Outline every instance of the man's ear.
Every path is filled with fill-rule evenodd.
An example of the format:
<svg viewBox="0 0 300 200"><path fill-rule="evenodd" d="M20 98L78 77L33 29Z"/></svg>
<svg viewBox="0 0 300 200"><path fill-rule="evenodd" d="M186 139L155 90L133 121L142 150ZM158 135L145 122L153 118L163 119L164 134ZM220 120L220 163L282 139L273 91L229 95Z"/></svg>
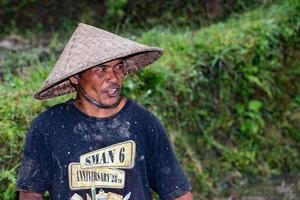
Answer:
<svg viewBox="0 0 300 200"><path fill-rule="evenodd" d="M79 83L77 75L75 75L71 77L70 76L69 80L72 84L77 85Z"/></svg>

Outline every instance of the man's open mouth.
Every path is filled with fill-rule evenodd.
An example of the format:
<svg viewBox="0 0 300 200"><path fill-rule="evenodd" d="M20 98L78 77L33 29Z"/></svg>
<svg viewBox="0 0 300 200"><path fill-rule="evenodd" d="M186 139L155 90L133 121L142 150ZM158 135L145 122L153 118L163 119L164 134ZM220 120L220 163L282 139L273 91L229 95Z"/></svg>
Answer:
<svg viewBox="0 0 300 200"><path fill-rule="evenodd" d="M105 91L105 94L110 97L115 97L119 95L120 89L119 87L112 87L114 88L110 88Z"/></svg>

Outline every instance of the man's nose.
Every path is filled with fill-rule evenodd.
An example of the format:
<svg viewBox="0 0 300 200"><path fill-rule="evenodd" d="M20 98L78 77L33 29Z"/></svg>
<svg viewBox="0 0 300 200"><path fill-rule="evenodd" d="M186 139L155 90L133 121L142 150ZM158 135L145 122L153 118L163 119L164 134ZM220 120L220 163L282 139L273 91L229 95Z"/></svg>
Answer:
<svg viewBox="0 0 300 200"><path fill-rule="evenodd" d="M120 76L114 69L113 67L110 67L108 71L107 70L107 74L108 80L112 81L116 81L120 80L121 77Z"/></svg>

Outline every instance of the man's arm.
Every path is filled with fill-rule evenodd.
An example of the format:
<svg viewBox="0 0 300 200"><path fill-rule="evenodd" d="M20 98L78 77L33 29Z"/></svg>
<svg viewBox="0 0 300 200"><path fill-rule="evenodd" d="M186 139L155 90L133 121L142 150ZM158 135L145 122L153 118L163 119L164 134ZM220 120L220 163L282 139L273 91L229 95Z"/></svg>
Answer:
<svg viewBox="0 0 300 200"><path fill-rule="evenodd" d="M42 194L33 192L26 192L20 191L19 200L43 200Z"/></svg>
<svg viewBox="0 0 300 200"><path fill-rule="evenodd" d="M183 195L175 199L176 200L192 200L193 198L192 193L190 192L188 192Z"/></svg>

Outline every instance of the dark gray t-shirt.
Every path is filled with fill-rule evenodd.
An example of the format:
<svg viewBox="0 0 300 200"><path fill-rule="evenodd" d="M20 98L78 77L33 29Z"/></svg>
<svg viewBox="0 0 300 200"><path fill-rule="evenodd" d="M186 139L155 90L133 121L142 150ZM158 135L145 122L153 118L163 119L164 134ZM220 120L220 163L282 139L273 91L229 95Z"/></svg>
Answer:
<svg viewBox="0 0 300 200"><path fill-rule="evenodd" d="M191 187L179 164L176 159L163 127L156 117L143 107L128 98L124 107L116 114L110 117L104 118L91 117L77 109L73 104L73 100L52 107L38 116L33 122L27 136L22 161L17 180L17 189L22 190L42 193L48 190L52 199L88 199L93 196L97 199L112 197L119 199L130 197L129 200L151 200L150 188L157 192L163 200L173 199L189 191Z"/></svg>

